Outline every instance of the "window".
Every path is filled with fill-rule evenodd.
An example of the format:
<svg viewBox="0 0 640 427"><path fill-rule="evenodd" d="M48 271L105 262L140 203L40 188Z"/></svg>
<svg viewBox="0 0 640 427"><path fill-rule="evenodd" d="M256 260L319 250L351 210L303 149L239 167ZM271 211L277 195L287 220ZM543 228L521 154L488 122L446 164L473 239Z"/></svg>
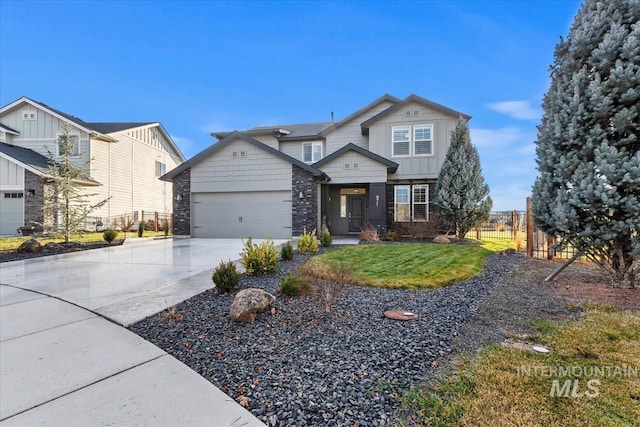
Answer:
<svg viewBox="0 0 640 427"><path fill-rule="evenodd" d="M405 156L410 156L410 142L411 126L402 126L400 127L392 127L392 139L393 143L392 154L394 157Z"/></svg>
<svg viewBox="0 0 640 427"><path fill-rule="evenodd" d="M410 185L403 185L401 186L395 186L395 190L394 219L397 222L405 222L409 221L410 217Z"/></svg>
<svg viewBox="0 0 640 427"><path fill-rule="evenodd" d="M4 198L7 199L19 199L23 198L23 193L21 192L19 193L4 193Z"/></svg>
<svg viewBox="0 0 640 427"><path fill-rule="evenodd" d="M412 203L412 217L413 221L428 221L428 185L414 185L412 189L413 198Z"/></svg>
<svg viewBox="0 0 640 427"><path fill-rule="evenodd" d="M70 156L77 156L80 154L79 137L77 134L58 134L58 155L61 156L68 150Z"/></svg>
<svg viewBox="0 0 640 427"><path fill-rule="evenodd" d="M433 129L433 125L415 125L414 128L414 155L433 155L433 138L432 134Z"/></svg>
<svg viewBox="0 0 640 427"><path fill-rule="evenodd" d="M342 218L346 218L347 216L347 196L345 195L340 195L340 217Z"/></svg>
<svg viewBox="0 0 640 427"><path fill-rule="evenodd" d="M423 156L433 155L433 124L426 125L404 126L392 127L392 157Z"/></svg>
<svg viewBox="0 0 640 427"><path fill-rule="evenodd" d="M310 142L308 143L303 143L302 148L302 154L303 162L308 163L314 163L322 159L322 142Z"/></svg>
<svg viewBox="0 0 640 427"><path fill-rule="evenodd" d="M398 185L394 187L394 220L397 222L407 222L411 221L420 222L429 220L429 209L428 205L429 197L429 188L427 184L419 185Z"/></svg>
<svg viewBox="0 0 640 427"><path fill-rule="evenodd" d="M159 177L165 174L166 172L166 164L156 161L155 164L155 176L158 177Z"/></svg>

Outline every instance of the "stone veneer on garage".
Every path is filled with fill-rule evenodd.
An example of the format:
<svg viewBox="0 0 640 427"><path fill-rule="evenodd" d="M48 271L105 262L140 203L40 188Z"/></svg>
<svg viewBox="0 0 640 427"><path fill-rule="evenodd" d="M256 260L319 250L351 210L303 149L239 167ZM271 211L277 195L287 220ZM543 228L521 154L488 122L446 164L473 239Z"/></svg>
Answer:
<svg viewBox="0 0 640 427"><path fill-rule="evenodd" d="M173 235L190 235L191 231L190 226L190 220L191 216L190 207L191 207L190 198L191 193L190 188L191 179L190 178L190 167L172 179L173 181L173 210L174 214L173 225ZM180 195L180 200L176 200L178 195Z"/></svg>
<svg viewBox="0 0 640 427"><path fill-rule="evenodd" d="M43 206L45 197L45 190L47 194L49 198L53 190L51 185L45 184L43 178L25 169L24 184L24 226L34 226L37 232L43 232L43 226L50 226L53 224L44 224ZM33 190L33 195L29 196L29 190Z"/></svg>
<svg viewBox="0 0 640 427"><path fill-rule="evenodd" d="M292 236L300 236L305 228L309 232L317 228L318 220L317 214L318 210L318 201L317 186L312 173L308 172L296 165L292 165ZM299 197L302 192L303 198Z"/></svg>

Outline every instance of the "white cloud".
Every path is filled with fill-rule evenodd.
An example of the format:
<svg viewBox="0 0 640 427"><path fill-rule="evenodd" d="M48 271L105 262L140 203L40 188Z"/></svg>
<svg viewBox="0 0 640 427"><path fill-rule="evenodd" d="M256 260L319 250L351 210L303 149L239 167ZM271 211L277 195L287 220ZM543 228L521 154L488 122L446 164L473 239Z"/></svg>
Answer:
<svg viewBox="0 0 640 427"><path fill-rule="evenodd" d="M490 109L520 120L531 120L538 119L542 116L540 110L532 107L529 101L503 101L501 102L495 102L487 105Z"/></svg>
<svg viewBox="0 0 640 427"><path fill-rule="evenodd" d="M476 147L483 148L499 148L508 146L515 142L517 142L527 138L527 135L519 129L514 127L504 127L506 128L494 129L470 129L471 141Z"/></svg>

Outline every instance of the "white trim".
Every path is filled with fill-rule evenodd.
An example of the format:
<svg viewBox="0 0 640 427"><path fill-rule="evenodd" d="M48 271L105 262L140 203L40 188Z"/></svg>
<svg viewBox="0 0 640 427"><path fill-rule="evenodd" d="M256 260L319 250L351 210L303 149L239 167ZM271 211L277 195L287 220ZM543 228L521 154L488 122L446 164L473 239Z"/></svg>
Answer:
<svg viewBox="0 0 640 427"><path fill-rule="evenodd" d="M392 131L391 140L392 145L391 149L392 157L400 158L404 158L411 157L412 151L412 125L403 125L401 126L392 126L391 131ZM394 138L396 130L401 130L399 129L404 129L408 130L408 154L401 154L399 155L395 154L395 144L396 142ZM400 142L405 142L403 141L397 141Z"/></svg>
<svg viewBox="0 0 640 427"><path fill-rule="evenodd" d="M431 157L435 156L434 128L434 124L417 124L413 126L413 130L412 134L413 138L412 144L413 152L414 157ZM427 154L416 154L416 144L417 140L415 135L416 133L416 128L430 128L430 136L431 136L430 140L419 140L422 141L431 141L431 153Z"/></svg>
<svg viewBox="0 0 640 427"><path fill-rule="evenodd" d="M0 185L0 192L9 192L24 191L24 182L21 186L19 185Z"/></svg>
<svg viewBox="0 0 640 427"><path fill-rule="evenodd" d="M415 185L411 185L411 217L414 222L429 222L429 184L417 184ZM420 205L425 205L425 219L416 219L415 214L415 209L416 203L414 190L417 188L425 188L425 203L417 203Z"/></svg>
<svg viewBox="0 0 640 427"><path fill-rule="evenodd" d="M1 108L0 109L0 115L6 111L10 110L24 102L30 105L39 110L42 110L55 117L79 129L88 133L97 133L90 129L84 127L62 116L39 104L25 97L23 97Z"/></svg>
<svg viewBox="0 0 640 427"><path fill-rule="evenodd" d="M84 154L81 150L81 141L80 134L74 133L70 133L67 135L71 138L72 137L76 137L76 141L75 145L77 146L77 153L73 154L70 155L71 158L76 158L80 157ZM55 142L56 152L56 157L60 157L61 156L60 149L60 144L59 140L61 136L66 135L63 133L58 133L56 136Z"/></svg>
<svg viewBox="0 0 640 427"><path fill-rule="evenodd" d="M411 185L405 184L401 185L394 185L394 222L409 222L411 218ZM408 211L409 217L406 219L399 220L397 214L398 208L397 210L398 202L398 190L401 188L408 190L408 198L407 203L402 203L402 205L407 205L409 212Z"/></svg>
<svg viewBox="0 0 640 427"><path fill-rule="evenodd" d="M323 142L321 141L313 141L311 142L303 142L302 145L302 154L301 158L304 163L308 164L312 164L317 162L321 160L324 156ZM307 146L308 145L312 146L311 147L311 160L307 161L304 157L305 153L305 146ZM319 146L320 148L320 157L319 159L315 159L313 158L314 152L314 148L316 147Z"/></svg>

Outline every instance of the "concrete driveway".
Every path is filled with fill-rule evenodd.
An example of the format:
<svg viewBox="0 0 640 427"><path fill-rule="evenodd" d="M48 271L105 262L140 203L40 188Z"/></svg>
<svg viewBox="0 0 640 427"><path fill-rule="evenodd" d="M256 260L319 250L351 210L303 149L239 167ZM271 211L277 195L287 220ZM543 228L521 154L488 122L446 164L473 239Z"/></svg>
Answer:
<svg viewBox="0 0 640 427"><path fill-rule="evenodd" d="M210 278L211 272L221 260L238 259L243 243L238 239L168 239L164 240L134 240L122 246L0 264L0 422L1 426L20 425L184 425L245 426L262 425L259 421L230 398L176 359L122 327L153 314L213 286Z"/></svg>

